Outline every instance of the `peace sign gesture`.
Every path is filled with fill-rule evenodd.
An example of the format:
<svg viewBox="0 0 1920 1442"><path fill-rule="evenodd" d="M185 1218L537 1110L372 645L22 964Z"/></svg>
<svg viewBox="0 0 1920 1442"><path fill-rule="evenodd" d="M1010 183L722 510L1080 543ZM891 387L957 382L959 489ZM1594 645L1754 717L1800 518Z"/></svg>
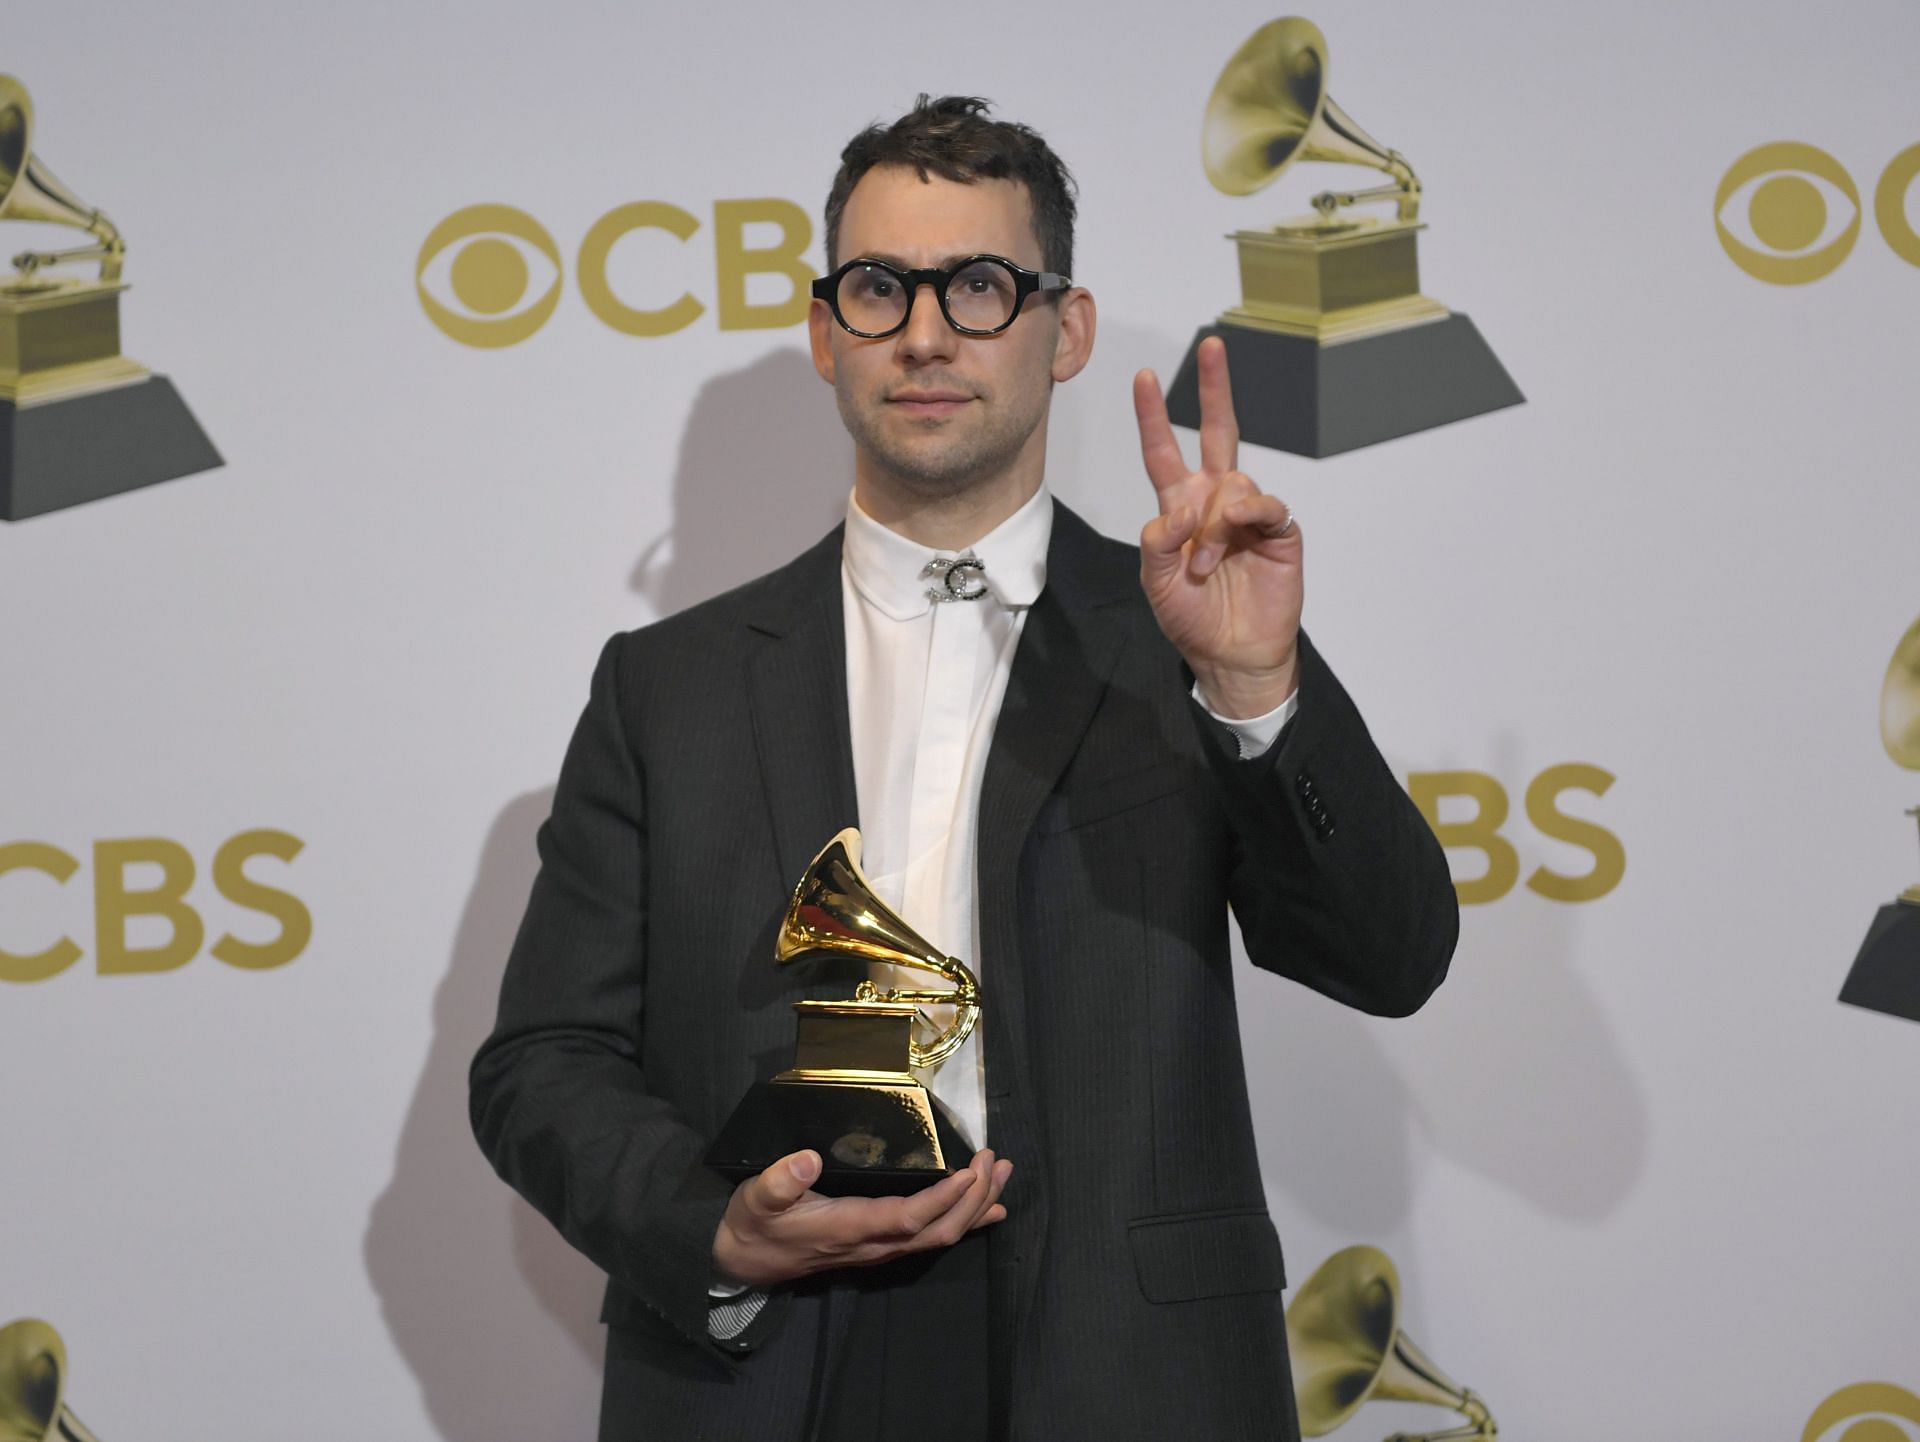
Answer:
<svg viewBox="0 0 1920 1442"><path fill-rule="evenodd" d="M1150 369L1135 375L1133 394L1145 467L1157 494L1160 513L1146 524L1141 534L1141 580L1159 625L1193 671L1206 701L1218 714L1237 718L1259 716L1279 706L1295 689L1298 632L1303 598L1301 536L1290 507L1237 470L1238 429L1233 407L1225 344L1210 336L1197 349L1201 467L1189 472L1171 427L1158 379Z"/></svg>

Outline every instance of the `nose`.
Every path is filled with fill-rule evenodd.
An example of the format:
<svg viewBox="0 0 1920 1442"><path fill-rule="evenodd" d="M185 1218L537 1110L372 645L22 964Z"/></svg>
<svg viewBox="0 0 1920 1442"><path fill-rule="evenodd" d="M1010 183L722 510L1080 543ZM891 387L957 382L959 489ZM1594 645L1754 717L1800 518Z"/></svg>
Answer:
<svg viewBox="0 0 1920 1442"><path fill-rule="evenodd" d="M909 365L923 365L952 359L959 339L958 333L948 324L940 304L936 288L930 283L924 283L916 289L906 325L897 337L897 354L902 362Z"/></svg>

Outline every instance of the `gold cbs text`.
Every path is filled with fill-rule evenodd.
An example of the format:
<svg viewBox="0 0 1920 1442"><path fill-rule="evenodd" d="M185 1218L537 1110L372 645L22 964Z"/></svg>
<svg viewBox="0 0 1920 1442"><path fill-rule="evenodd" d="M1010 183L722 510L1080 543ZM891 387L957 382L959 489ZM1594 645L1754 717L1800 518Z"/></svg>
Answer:
<svg viewBox="0 0 1920 1442"><path fill-rule="evenodd" d="M1502 832L1511 812L1508 791L1495 777L1475 770L1415 772L1408 777L1408 792L1445 848L1479 850L1487 864L1483 874L1454 883L1461 904L1490 903L1510 894L1520 877L1520 858L1514 845ZM1602 768L1581 763L1564 763L1541 770L1524 789L1524 810L1533 828L1544 836L1588 851L1593 863L1585 873L1570 876L1539 865L1526 877L1526 888L1547 899L1568 903L1594 901L1616 889L1625 873L1626 851L1617 836L1600 825L1561 810L1558 799L1569 790L1603 796L1616 779ZM1449 797L1473 802L1473 814L1461 820L1442 821L1442 802Z"/></svg>
<svg viewBox="0 0 1920 1442"><path fill-rule="evenodd" d="M166 838L146 837L96 841L92 849L94 933L97 972L105 976L173 971L201 953L208 928L188 898L197 873L193 856L186 846ZM227 933L206 948L216 959L241 970L260 971L287 965L303 952L312 936L312 914L296 896L248 876L245 866L261 856L289 864L303 848L303 842L282 830L256 829L235 834L215 851L210 870L215 890L233 905L268 916L279 924L279 934L266 942L249 942ZM10 935L0 926L0 981L27 982L46 980L67 970L85 954L80 944L64 934L35 952L16 950L33 939ZM35 840L0 844L0 885L25 885L20 879L8 882L9 873L37 872L64 887L81 868L80 860L59 847ZM138 916L164 921L170 935L160 946L134 946L128 938L129 922ZM157 885L135 885L127 870L142 865L160 870Z"/></svg>

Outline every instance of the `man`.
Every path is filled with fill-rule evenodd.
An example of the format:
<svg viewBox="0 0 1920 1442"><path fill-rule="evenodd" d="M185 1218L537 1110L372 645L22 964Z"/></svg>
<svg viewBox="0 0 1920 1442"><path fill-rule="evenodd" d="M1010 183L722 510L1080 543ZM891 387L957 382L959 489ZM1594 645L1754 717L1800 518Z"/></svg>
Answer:
<svg viewBox="0 0 1920 1442"><path fill-rule="evenodd" d="M1080 372L1095 341L1094 300L1071 276L1072 182L1037 134L987 117L983 101L923 99L910 114L849 144L827 206L828 263L809 316L813 357L857 445L847 523L781 571L606 646L540 841L542 869L507 968L498 1023L471 1072L474 1129L499 1172L610 1275L602 1438L1232 1439L1297 1438L1280 1299L1284 1276L1255 1153L1234 1010L1226 919L1230 904L1255 963L1376 1014L1412 1012L1446 973L1458 917L1442 852L1300 627L1302 541L1291 510L1240 473L1225 357L1216 341L1201 352L1201 468L1186 468L1150 371L1133 388L1144 459L1159 505L1136 550L1100 537L1045 493L1043 476L1050 387ZM969 1166L911 1198L824 1198L811 1192L821 1159L800 1152L734 1189L700 1162L709 1139L749 1086L790 1061L796 977L775 973L771 941L789 891L815 850L858 816L875 885L912 925L977 968L985 1006L976 1039L930 1081L981 1150Z"/></svg>

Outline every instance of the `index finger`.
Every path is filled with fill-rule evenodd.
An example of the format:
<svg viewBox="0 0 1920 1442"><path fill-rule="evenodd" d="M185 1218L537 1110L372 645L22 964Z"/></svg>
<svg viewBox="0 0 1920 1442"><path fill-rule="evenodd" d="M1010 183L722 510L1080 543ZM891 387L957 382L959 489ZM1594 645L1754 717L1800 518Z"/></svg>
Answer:
<svg viewBox="0 0 1920 1442"><path fill-rule="evenodd" d="M1218 478L1237 469L1238 426L1233 402L1225 343L1216 335L1202 341L1198 349L1198 391L1201 414L1200 429L1201 470Z"/></svg>
<svg viewBox="0 0 1920 1442"><path fill-rule="evenodd" d="M1161 513L1165 514L1174 508L1174 492L1190 475L1173 431L1157 376L1148 368L1137 373L1134 379L1133 394L1144 466L1158 496Z"/></svg>

